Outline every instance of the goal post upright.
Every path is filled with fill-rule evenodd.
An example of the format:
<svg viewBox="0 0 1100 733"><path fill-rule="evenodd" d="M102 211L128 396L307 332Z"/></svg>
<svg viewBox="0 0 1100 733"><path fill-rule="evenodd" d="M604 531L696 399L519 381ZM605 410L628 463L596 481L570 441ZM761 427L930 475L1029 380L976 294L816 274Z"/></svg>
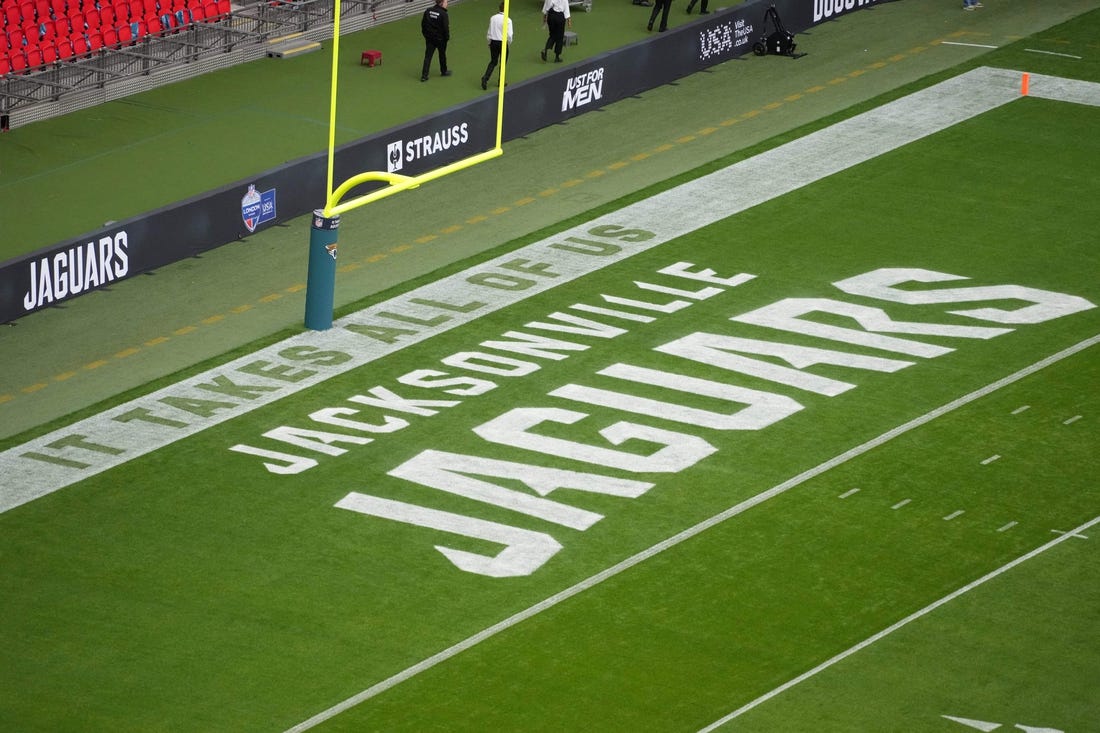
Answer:
<svg viewBox="0 0 1100 733"><path fill-rule="evenodd" d="M364 172L353 176L334 189L334 168L340 34L341 0L334 0L333 50L332 54L325 206L313 212L310 237L304 326L312 330L326 330L332 327L333 317L338 231L341 214L395 194L503 155L502 136L505 77L508 51L509 0L503 2L504 29L498 86L494 146L490 149L415 176L375 171ZM342 202L344 196L362 183L381 181L389 185Z"/></svg>

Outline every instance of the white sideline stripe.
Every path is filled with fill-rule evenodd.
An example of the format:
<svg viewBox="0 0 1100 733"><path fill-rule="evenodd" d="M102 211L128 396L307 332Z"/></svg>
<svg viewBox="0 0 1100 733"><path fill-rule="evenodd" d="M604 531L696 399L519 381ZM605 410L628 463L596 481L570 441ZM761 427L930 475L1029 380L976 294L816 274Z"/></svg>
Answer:
<svg viewBox="0 0 1100 733"><path fill-rule="evenodd" d="M983 48L990 49L994 49L999 48L994 45L971 43L958 42L942 41L940 45L949 45L971 47Z"/></svg>
<svg viewBox="0 0 1100 733"><path fill-rule="evenodd" d="M898 437L995 391L1022 379L1100 342L1100 335L1096 335L918 417L913 419L737 504L644 550L481 631L364 690L288 729L285 733L302 733L365 701L370 699L488 639L653 557L715 526Z"/></svg>
<svg viewBox="0 0 1100 733"><path fill-rule="evenodd" d="M1069 418L1062 423L1065 425L1069 425L1081 419L1083 415L1076 415Z"/></svg>
<svg viewBox="0 0 1100 733"><path fill-rule="evenodd" d="M1069 58L1081 60L1083 57L1070 54L1034 49L1026 48L1025 51L1035 53L1050 55Z"/></svg>
<svg viewBox="0 0 1100 733"><path fill-rule="evenodd" d="M895 510L899 509L909 504L912 500L908 498L903 500L902 500L895 504L891 506L891 510Z"/></svg>
<svg viewBox="0 0 1100 733"><path fill-rule="evenodd" d="M1002 457L998 454L995 454L981 461L981 465L988 465L1000 459Z"/></svg>
<svg viewBox="0 0 1100 733"><path fill-rule="evenodd" d="M950 521L964 514L966 512L963 510L957 510L950 514L943 517L943 521Z"/></svg>
<svg viewBox="0 0 1100 733"><path fill-rule="evenodd" d="M860 651L914 621L919 619L951 601L1029 560L1051 549L1073 535L1067 533L1019 557L943 597L868 638L782 685L759 697L697 732L708 733L797 685ZM1072 532L1077 533L1100 523L1100 515L1079 526Z"/></svg>
<svg viewBox="0 0 1100 733"><path fill-rule="evenodd" d="M853 488L839 495L839 499L844 499L859 492L861 490L858 488Z"/></svg>
<svg viewBox="0 0 1100 733"><path fill-rule="evenodd" d="M1019 523L1016 521L1011 521L996 530L998 532L1003 532L1008 530L1012 528Z"/></svg>
<svg viewBox="0 0 1100 733"><path fill-rule="evenodd" d="M1016 415L1021 413L1029 409L1030 409L1030 405L1024 405L1018 408L1017 408L1011 412L1012 415Z"/></svg>
<svg viewBox="0 0 1100 733"><path fill-rule="evenodd" d="M0 453L0 513L36 499L378 359L730 216L1018 99L1020 71L980 68L950 79L675 188L338 320L328 332L306 332ZM269 391L205 417L189 416L186 427L172 427L138 420L120 421L124 415L140 408L164 414L163 398L210 400L212 395L198 386L218 377L240 377L239 369L260 361L283 363L278 353L292 347L309 347L352 355L345 364L316 367L317 373L293 383L247 377L248 381L273 388ZM382 312L439 315L414 301L432 300L453 303L456 298L478 299L487 306L469 313L451 313L451 320L393 344L383 344L346 329L350 323L387 323ZM643 243L624 244L617 255L598 258L549 247L569 236L588 237L587 230L600 224L652 230L657 235ZM510 273L503 265L518 258L530 258L552 263L560 278L540 278L535 286L519 292L474 287L465 279L479 273ZM1100 104L1100 85L1032 74L1032 95ZM28 458L24 454L56 455L50 444L75 434L94 437L93 441L118 452L81 451L80 460L88 465L82 468Z"/></svg>

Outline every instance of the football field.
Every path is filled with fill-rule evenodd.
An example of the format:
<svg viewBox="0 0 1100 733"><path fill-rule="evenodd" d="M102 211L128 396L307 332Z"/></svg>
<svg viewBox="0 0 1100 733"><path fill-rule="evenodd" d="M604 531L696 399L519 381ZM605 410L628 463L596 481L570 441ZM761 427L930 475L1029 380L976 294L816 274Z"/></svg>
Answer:
<svg viewBox="0 0 1100 733"><path fill-rule="evenodd" d="M549 236L416 282L338 320L332 331L297 334L0 452L0 649L0 722L17 731L808 731L1095 730L1100 714L1100 488L1097 484L1100 297L1094 224L1100 220L1100 85L1033 73L1024 98L1020 72L982 67L665 190L569 223Z"/></svg>

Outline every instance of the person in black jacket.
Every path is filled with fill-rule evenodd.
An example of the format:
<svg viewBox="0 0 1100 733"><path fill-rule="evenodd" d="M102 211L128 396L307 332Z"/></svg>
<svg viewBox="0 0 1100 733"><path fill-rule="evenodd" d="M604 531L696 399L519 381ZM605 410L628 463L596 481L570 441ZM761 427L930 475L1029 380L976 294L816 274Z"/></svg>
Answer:
<svg viewBox="0 0 1100 733"><path fill-rule="evenodd" d="M425 53L421 77L422 82L428 81L431 62L434 54L438 50L441 76L450 76L452 72L448 68L446 56L446 47L450 37L449 28L449 19L447 11L448 0L435 0L434 6L428 9L423 13L421 25L422 34L425 40Z"/></svg>
<svg viewBox="0 0 1100 733"><path fill-rule="evenodd" d="M656 0L651 13L647 27L649 31L653 30L654 23L660 14L660 21L659 32L665 32L668 28L668 20L671 4L671 0Z"/></svg>

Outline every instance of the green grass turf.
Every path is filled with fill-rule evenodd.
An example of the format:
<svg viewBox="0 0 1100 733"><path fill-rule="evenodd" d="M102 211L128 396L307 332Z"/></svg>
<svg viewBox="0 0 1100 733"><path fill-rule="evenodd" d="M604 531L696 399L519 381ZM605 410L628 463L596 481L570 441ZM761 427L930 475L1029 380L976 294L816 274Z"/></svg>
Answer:
<svg viewBox="0 0 1100 733"><path fill-rule="evenodd" d="M565 549L531 577L498 582L457 572L431 546L460 540L331 508L348 491L359 490L542 530L548 525L390 478L384 473L426 447L559 465L554 459L489 446L469 429L517 405L565 405L545 392L568 381L602 385L593 372L618 360L715 378L713 370L651 351L675 336L703 329L816 345L812 340L728 323L728 317L785 297L837 297L829 282L883 266L926 267L968 276L983 284L1018 283L1100 300L1086 222L1096 221L1097 182L1060 173L1076 161L1100 159L1096 109L1027 98L628 260L0 516L0 608L6 657L0 687L21 692L0 699L0 720L18 721L24 730L280 730L665 537L925 412L1098 332L1097 309L982 341L940 339L958 350L893 374L814 369L859 385L837 398L798 394L806 409L759 433L704 432L649 416L631 419L704 435L720 452L676 476L645 475L656 487L634 500L559 491L553 498L606 515L586 533L554 528ZM783 495L331 721L330 730L694 730L902 617L1098 513L1100 497L1088 471L1097 448L1096 356L1089 350ZM416 369L599 292L634 294L632 283L679 259L759 279L545 368L464 403L291 478L267 475L256 460L226 450L280 424L305 424L309 413ZM582 441L624 413L583 406L593 417L560 433ZM889 307L895 317L955 323L942 306ZM1064 602L1065 618L1089 620L1086 596ZM796 708L779 730L803 730L808 713ZM1062 723L1067 731L1087 725L1084 706ZM763 380L723 375L735 384L774 390ZM938 731L936 719L893 729ZM713 402L677 394L676 401L714 408ZM1015 703L991 688L988 705ZM854 485L863 490L842 503L836 496ZM894 512L889 506L909 496L914 506ZM1021 522L1013 532L996 533L1007 520ZM967 514L948 523L941 517L960 508ZM1004 457L988 467L979 462L995 452Z"/></svg>

